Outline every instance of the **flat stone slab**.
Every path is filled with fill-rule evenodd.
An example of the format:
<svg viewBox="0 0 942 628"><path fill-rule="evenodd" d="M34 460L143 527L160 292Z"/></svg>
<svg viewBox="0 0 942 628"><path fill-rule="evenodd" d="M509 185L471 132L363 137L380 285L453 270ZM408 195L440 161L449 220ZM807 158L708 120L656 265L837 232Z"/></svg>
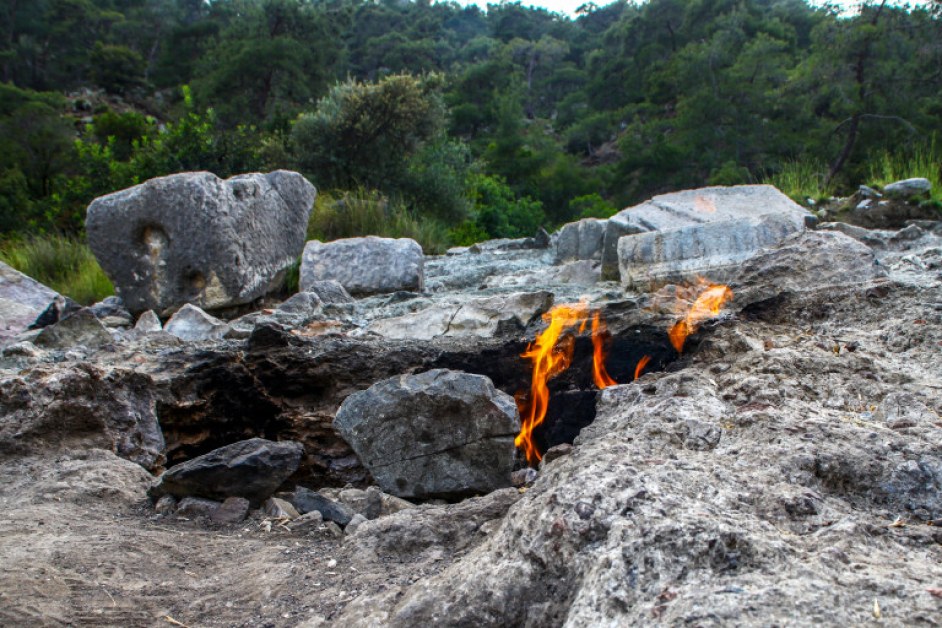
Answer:
<svg viewBox="0 0 942 628"><path fill-rule="evenodd" d="M380 381L366 390L352 394L343 402L333 424L351 446L383 491L403 498L452 497L487 492L510 486L514 460L514 439L520 428L518 412L513 398L495 388L490 379L484 376L443 369L438 369L415 375L404 375Z"/></svg>
<svg viewBox="0 0 942 628"><path fill-rule="evenodd" d="M790 234L803 231L814 216L769 184L744 186L703 188L658 196L645 203L622 212L608 222L617 225L605 233L607 238L603 244L603 278L607 275L605 266L612 263L611 248L616 236L615 257L621 282L627 288L651 288L666 283L691 280L701 275L715 281L720 280L743 261L750 258L763 249L777 244Z"/></svg>

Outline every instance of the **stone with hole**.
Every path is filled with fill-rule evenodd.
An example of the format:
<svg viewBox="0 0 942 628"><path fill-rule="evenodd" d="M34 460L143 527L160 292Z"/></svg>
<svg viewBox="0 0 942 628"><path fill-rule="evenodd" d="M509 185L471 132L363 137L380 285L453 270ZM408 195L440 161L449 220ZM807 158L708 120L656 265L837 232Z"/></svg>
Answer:
<svg viewBox="0 0 942 628"><path fill-rule="evenodd" d="M151 308L164 317L188 302L209 310L248 303L280 287L286 269L295 262L303 247L306 226L316 193L314 186L299 174L286 170L263 174L245 174L224 180L208 172L188 172L152 179L139 185L95 199L88 208L86 223L89 245L129 310L137 315Z"/></svg>

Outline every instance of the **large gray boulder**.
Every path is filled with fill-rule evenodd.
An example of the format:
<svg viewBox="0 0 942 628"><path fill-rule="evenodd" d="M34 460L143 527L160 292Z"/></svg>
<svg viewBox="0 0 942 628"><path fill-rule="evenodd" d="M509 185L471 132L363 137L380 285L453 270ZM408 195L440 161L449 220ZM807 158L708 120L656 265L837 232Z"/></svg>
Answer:
<svg viewBox="0 0 942 628"><path fill-rule="evenodd" d="M75 346L83 346L91 348L100 347L113 341L111 334L93 313L91 308L82 308L76 312L51 325L44 327L33 343L40 347L65 349Z"/></svg>
<svg viewBox="0 0 942 628"><path fill-rule="evenodd" d="M207 309L217 309L251 302L280 286L285 269L295 262L304 245L306 226L316 193L314 186L296 172L277 171L267 174L246 174L223 180L208 172L183 173L152 179L140 185L95 199L88 209L86 223L89 245L129 310L136 315L150 309L167 316L186 302Z"/></svg>
<svg viewBox="0 0 942 628"><path fill-rule="evenodd" d="M58 295L55 291L0 261L0 340L14 336L26 330Z"/></svg>
<svg viewBox="0 0 942 628"><path fill-rule="evenodd" d="M164 495L171 495L175 497L203 497L208 499L223 500L229 497L244 497L257 506L266 500L298 468L304 448L299 442L287 441L275 442L259 438L253 438L219 448L208 453L171 467L149 491L152 498L156 499Z"/></svg>
<svg viewBox="0 0 942 628"><path fill-rule="evenodd" d="M560 264L568 261L600 259L607 220L588 218L564 225L559 231L556 241L555 263Z"/></svg>
<svg viewBox="0 0 942 628"><path fill-rule="evenodd" d="M325 280L335 280L351 295L363 295L401 291L422 291L424 287L424 258L422 248L416 241L406 238L396 239L367 236L367 237L343 239L325 243L316 240L308 242L304 248L300 272L300 291L316 291L315 286Z"/></svg>
<svg viewBox="0 0 942 628"><path fill-rule="evenodd" d="M739 264L755 255L761 250L775 245L791 234L802 231L814 220L813 216L771 185L751 185L747 186L702 188L655 197L650 201L619 214L621 220L646 231L619 237L616 249L619 277L626 288L649 287L671 282L686 281L702 275L712 280L721 280L735 270ZM606 262L603 249L603 267Z"/></svg>
<svg viewBox="0 0 942 628"><path fill-rule="evenodd" d="M656 232L679 232L658 239L651 235L641 235L642 240L628 249L632 256L637 249L643 249L638 264L659 264L672 262L671 256L682 255L677 261L694 259L705 254L715 256L704 260L703 272L709 271L712 266L726 264L715 255L727 250L733 257L744 255L753 247L775 242L775 238L804 229L806 224L814 220L814 216L771 185L744 185L729 187L712 187L683 191L657 196L639 205L624 210L607 221L602 248L602 279L618 279L620 271L619 242L623 236ZM740 226L735 234L702 253L694 248L714 234L724 232L728 226L748 220L755 227ZM696 229L716 223L725 223L723 227L702 235ZM779 217L766 228L760 219L766 216ZM662 254L656 247L663 241L673 252Z"/></svg>
<svg viewBox="0 0 942 628"><path fill-rule="evenodd" d="M513 397L496 389L488 377L443 369L438 369L415 375L404 375L380 381L368 389L349 396L340 407L333 424L352 447L383 491L405 498L451 497L486 492L509 486L514 458L514 438L520 427L517 409Z"/></svg>

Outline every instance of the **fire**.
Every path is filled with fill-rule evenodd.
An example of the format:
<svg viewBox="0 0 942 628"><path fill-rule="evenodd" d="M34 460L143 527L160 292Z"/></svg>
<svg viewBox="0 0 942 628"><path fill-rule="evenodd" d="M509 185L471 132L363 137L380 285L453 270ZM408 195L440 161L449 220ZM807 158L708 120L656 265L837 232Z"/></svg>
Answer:
<svg viewBox="0 0 942 628"><path fill-rule="evenodd" d="M720 284L708 284L706 288L697 298L685 316L671 327L668 333L670 341L678 353L682 352L687 337L695 332L701 323L717 316L725 303L733 298L733 292L728 286Z"/></svg>
<svg viewBox="0 0 942 628"><path fill-rule="evenodd" d="M598 311L593 314L592 323L593 363L593 377L596 385L600 390L618 383L611 378L607 372L604 361L606 356L604 345L604 336L607 336L607 329L604 322L600 319L600 315Z"/></svg>
<svg viewBox="0 0 942 628"><path fill-rule="evenodd" d="M649 363L651 360L651 356L646 355L641 358L636 366L634 373L634 380L638 379L642 373L644 369Z"/></svg>
<svg viewBox="0 0 942 628"><path fill-rule="evenodd" d="M575 334L584 333L590 318L590 310L586 302L575 304L560 304L542 316L549 326L535 338L521 357L531 360L533 365L529 395L518 393L516 401L522 418L521 430L515 439L515 445L523 451L529 463L533 464L543 458L533 440L533 430L544 421L549 405L548 381L570 366L575 346ZM618 384L608 374L604 364L605 354L604 341L608 334L598 311L591 313L591 334L593 345L593 378L599 389Z"/></svg>

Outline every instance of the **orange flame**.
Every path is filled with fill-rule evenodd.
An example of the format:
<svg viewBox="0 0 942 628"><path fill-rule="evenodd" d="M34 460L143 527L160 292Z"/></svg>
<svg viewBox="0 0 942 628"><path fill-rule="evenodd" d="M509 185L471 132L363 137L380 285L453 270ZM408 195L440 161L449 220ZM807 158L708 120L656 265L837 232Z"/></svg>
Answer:
<svg viewBox="0 0 942 628"><path fill-rule="evenodd" d="M529 396L519 392L516 398L522 421L521 430L515 439L515 445L523 451L529 463L533 464L543 458L533 440L533 431L544 421L549 405L548 381L568 368L571 364L575 343L574 335L585 332L589 317L589 309L586 302L576 304L560 304L542 316L550 325L540 333L521 356L532 361L533 367ZM592 314L593 368L593 378L599 389L618 384L607 373L604 363L605 356L604 343L607 330L597 311Z"/></svg>
<svg viewBox="0 0 942 628"><path fill-rule="evenodd" d="M642 373L644 369L649 363L651 360L651 356L646 355L641 358L636 366L634 373L634 380L638 379Z"/></svg>
<svg viewBox="0 0 942 628"><path fill-rule="evenodd" d="M604 362L606 355L603 336L607 336L607 329L605 323L601 320L599 312L597 311L593 314L592 323L593 363L593 376L595 384L600 390L610 386L617 385L617 382L609 376Z"/></svg>
<svg viewBox="0 0 942 628"><path fill-rule="evenodd" d="M728 286L720 284L709 284L707 288L699 295L684 318L680 320L671 327L668 333L670 341L678 353L682 352L687 337L696 332L700 324L705 321L714 318L718 315L724 304L733 298L733 292Z"/></svg>

